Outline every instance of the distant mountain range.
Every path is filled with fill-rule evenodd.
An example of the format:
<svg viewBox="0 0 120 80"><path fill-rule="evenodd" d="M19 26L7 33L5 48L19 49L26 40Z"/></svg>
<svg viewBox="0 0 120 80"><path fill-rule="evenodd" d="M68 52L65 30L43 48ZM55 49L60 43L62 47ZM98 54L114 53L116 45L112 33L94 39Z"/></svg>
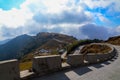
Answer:
<svg viewBox="0 0 120 80"><path fill-rule="evenodd" d="M77 40L77 39L71 36L65 35L63 34L53 33L41 32L43 33L39 33L35 36L30 36L25 34L20 36L18 36L15 38L11 40L6 41L8 42L2 42L5 44L0 45L0 60L3 60L16 58L20 58L27 54L28 54L32 51L38 50L42 48L48 49L52 48L53 49L58 48L62 46L64 46L68 44L73 42L73 41Z"/></svg>
<svg viewBox="0 0 120 80"><path fill-rule="evenodd" d="M0 41L0 45L2 45L10 41L12 39L5 39L7 40Z"/></svg>

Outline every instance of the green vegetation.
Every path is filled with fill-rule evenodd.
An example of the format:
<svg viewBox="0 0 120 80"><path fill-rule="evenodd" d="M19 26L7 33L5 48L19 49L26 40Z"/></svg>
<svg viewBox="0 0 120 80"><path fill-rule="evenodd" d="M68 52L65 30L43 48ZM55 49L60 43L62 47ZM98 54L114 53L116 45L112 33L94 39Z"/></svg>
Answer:
<svg viewBox="0 0 120 80"><path fill-rule="evenodd" d="M91 44L84 46L81 51L81 53L85 55L89 53L98 54L108 53L108 52L112 49L106 45L96 44Z"/></svg>

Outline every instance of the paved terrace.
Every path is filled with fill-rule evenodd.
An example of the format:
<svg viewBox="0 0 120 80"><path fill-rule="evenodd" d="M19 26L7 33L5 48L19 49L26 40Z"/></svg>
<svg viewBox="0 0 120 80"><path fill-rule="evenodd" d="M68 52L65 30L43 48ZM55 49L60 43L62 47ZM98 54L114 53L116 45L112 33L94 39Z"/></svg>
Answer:
<svg viewBox="0 0 120 80"><path fill-rule="evenodd" d="M58 72L53 73L40 77L38 77L30 80L120 80L120 55L119 57L120 51L120 46L115 46L116 49L118 54L111 60L107 61L103 63L96 64L83 67L81 67L70 69L65 70Z"/></svg>

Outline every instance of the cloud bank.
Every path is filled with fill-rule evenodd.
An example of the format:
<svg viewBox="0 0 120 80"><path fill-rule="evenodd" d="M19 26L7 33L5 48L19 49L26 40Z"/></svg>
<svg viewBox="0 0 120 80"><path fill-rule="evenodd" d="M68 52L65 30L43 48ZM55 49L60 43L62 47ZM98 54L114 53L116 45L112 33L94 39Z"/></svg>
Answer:
<svg viewBox="0 0 120 80"><path fill-rule="evenodd" d="M5 11L7 10L0 9L0 40L6 39L8 38L12 38L19 35L23 34L27 34L34 35L39 32L53 32L62 33L66 34L71 35L78 38L79 39L88 39L86 38L92 39L96 39L94 38L101 39L106 39L111 36L118 35L120 34L120 27L119 22L118 22L114 20L119 20L120 5L119 6L120 1L118 0L115 1L113 0L70 0L30 0L24 0L26 1L21 4L19 9L14 8L14 6L12 9ZM115 15L115 19L113 18L109 18L110 16L114 17ZM107 14L111 12L114 14ZM112 8L112 9L110 8L111 6Z"/></svg>

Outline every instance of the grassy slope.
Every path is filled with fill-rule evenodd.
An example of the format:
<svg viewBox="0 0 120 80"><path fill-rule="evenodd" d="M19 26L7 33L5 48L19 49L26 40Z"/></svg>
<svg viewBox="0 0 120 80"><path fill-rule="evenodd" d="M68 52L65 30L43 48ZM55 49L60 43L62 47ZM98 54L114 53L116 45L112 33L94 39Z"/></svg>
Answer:
<svg viewBox="0 0 120 80"><path fill-rule="evenodd" d="M117 37L112 37L107 40L106 42L116 45L120 45L120 36L115 36Z"/></svg>
<svg viewBox="0 0 120 80"><path fill-rule="evenodd" d="M82 54L94 53L98 53L96 54L101 53L108 53L111 49L111 48L105 45L94 44L91 44L84 46L82 50L81 51Z"/></svg>

